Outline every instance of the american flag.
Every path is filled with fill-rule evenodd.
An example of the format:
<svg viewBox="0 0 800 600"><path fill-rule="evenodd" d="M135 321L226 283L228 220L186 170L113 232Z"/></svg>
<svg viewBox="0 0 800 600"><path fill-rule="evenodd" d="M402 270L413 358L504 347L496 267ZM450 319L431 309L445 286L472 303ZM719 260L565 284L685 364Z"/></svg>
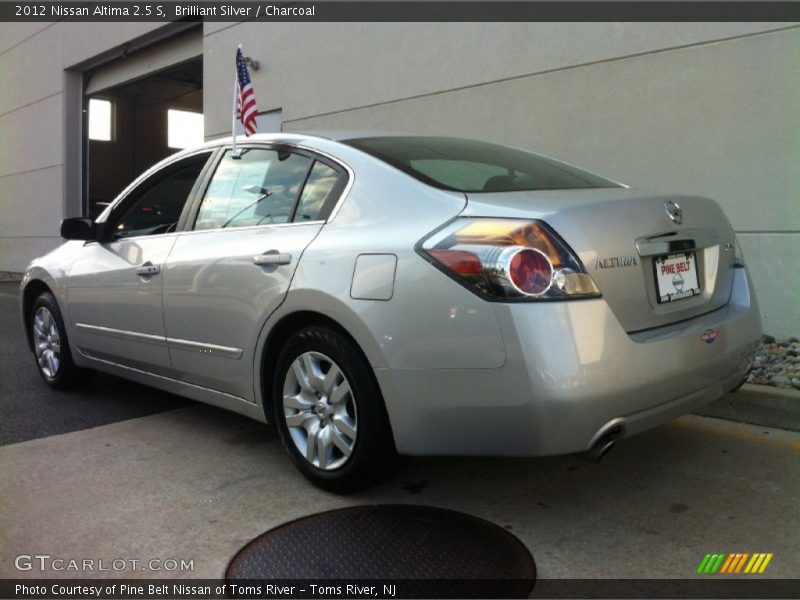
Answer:
<svg viewBox="0 0 800 600"><path fill-rule="evenodd" d="M258 111L254 91L249 74L241 48L237 48L236 57L237 79L238 90L236 111L244 127L246 136L249 136L257 132L257 125L256 118Z"/></svg>

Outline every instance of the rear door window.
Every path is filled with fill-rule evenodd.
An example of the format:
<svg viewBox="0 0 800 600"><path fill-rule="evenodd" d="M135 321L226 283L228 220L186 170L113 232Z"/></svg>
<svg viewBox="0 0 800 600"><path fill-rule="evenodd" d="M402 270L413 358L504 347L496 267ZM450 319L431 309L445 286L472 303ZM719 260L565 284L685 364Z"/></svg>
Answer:
<svg viewBox="0 0 800 600"><path fill-rule="evenodd" d="M218 165L203 197L195 223L195 230L244 227L290 222L300 193L313 161L307 156L282 150L273 149L247 148L237 157L228 149Z"/></svg>
<svg viewBox="0 0 800 600"><path fill-rule="evenodd" d="M344 186L346 179L344 175L329 165L316 160L313 166L303 189L294 219L297 222L324 220L330 213Z"/></svg>

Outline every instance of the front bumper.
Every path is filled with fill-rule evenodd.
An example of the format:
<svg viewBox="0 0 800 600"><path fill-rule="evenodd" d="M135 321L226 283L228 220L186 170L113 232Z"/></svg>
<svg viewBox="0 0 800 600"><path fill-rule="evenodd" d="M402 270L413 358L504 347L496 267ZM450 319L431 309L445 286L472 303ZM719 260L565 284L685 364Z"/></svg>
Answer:
<svg viewBox="0 0 800 600"><path fill-rule="evenodd" d="M634 334L625 333L603 299L560 303L495 304L506 352L506 363L499 369L444 369L416 370L376 369L376 374L383 391L398 451L404 454L534 456L573 453L587 450L608 428L621 427L622 437L642 432L717 399L741 383L751 365L762 333L758 309L746 269L736 269L731 300L724 308L690 320ZM719 333L710 345L701 338L708 328Z"/></svg>

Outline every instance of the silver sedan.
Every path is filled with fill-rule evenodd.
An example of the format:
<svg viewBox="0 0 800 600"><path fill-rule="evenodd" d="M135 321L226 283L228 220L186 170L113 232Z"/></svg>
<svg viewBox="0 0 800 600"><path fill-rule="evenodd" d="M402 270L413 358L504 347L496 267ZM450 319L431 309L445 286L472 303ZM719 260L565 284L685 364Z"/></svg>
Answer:
<svg viewBox="0 0 800 600"><path fill-rule="evenodd" d="M218 140L167 158L134 181L97 219L71 218L61 223L65 245L30 263L22 283L20 308L41 378L56 389L84 384L96 369L275 423L290 457L307 479L327 489L344 493L386 476L398 455L480 455L529 456L584 452L600 457L617 439L641 432L714 400L743 382L762 332L755 296L732 227L716 202L702 197L648 194L552 159L518 149L463 139L346 134L332 135L255 135L233 148L230 140Z"/></svg>

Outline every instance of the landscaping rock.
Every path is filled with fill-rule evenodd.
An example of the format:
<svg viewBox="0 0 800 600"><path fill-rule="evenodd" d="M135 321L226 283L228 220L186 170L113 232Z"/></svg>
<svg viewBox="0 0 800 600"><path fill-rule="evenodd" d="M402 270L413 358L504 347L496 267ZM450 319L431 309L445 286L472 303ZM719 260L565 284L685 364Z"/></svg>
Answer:
<svg viewBox="0 0 800 600"><path fill-rule="evenodd" d="M794 388L800 389L800 345L800 341L794 337L779 341L773 336L765 335L754 360L754 365L747 379L747 383L752 383L790 389Z"/></svg>

